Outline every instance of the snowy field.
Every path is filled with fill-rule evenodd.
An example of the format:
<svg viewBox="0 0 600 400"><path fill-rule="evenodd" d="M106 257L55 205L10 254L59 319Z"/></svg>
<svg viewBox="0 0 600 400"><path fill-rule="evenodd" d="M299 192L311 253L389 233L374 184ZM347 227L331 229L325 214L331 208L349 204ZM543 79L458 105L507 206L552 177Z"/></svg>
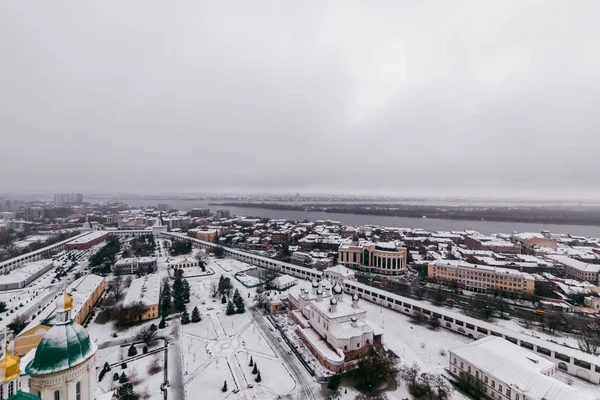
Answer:
<svg viewBox="0 0 600 400"><path fill-rule="evenodd" d="M188 310L198 307L201 313L201 322L182 325L181 345L183 356L184 384L188 399L196 398L193 394L202 393L207 399L236 399L259 398L263 400L275 399L293 392L296 382L255 324L250 309L252 300L247 295L254 296L256 290L246 288L232 276L237 272L247 270L254 267L235 260L210 258L207 266L215 271L214 276L194 278L188 280L192 289L191 301L188 305ZM211 297L211 289L221 275L229 277L235 288L239 289L246 304L247 310L244 314L225 315L226 305ZM257 383L249 365L250 356L257 361L261 372L262 382ZM220 391L227 380L227 392Z"/></svg>
<svg viewBox="0 0 600 400"><path fill-rule="evenodd" d="M125 370L120 365L122 360L127 360L127 353L128 347L123 347L117 346L98 351L97 367L101 370L105 362L111 364L115 363L120 364L111 367L111 369L98 384L100 391L104 393L116 390L119 384L112 378L115 373L120 374L124 372L134 387L134 391L139 395L139 399L144 399L159 400L163 398L160 387L164 380L164 373L163 369L164 361L164 352L160 352L143 357L133 361L127 361ZM137 346L138 355L142 354L142 346ZM157 341L155 347L162 346L162 342ZM156 367L152 369L149 367Z"/></svg>
<svg viewBox="0 0 600 400"><path fill-rule="evenodd" d="M263 282L262 281L256 277L243 273L241 273L236 276L237 280L250 287L259 285Z"/></svg>

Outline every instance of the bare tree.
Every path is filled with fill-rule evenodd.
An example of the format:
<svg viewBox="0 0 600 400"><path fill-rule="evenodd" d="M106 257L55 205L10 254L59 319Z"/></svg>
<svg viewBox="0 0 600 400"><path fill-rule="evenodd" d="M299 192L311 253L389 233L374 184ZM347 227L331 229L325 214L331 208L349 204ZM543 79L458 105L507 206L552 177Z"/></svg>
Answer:
<svg viewBox="0 0 600 400"><path fill-rule="evenodd" d="M263 269L263 280L265 284L266 285L264 285L266 289L273 289L273 281L278 277L278 273L275 271L271 269Z"/></svg>
<svg viewBox="0 0 600 400"><path fill-rule="evenodd" d="M587 353L594 355L598 355L600 352L600 342L595 332L587 325L585 324L580 327L581 335L578 341L578 345L581 350Z"/></svg>
<svg viewBox="0 0 600 400"><path fill-rule="evenodd" d="M11 330L15 336L21 332L28 324L29 320L24 315L20 314L22 315L16 315L12 321L7 325L7 328Z"/></svg>
<svg viewBox="0 0 600 400"><path fill-rule="evenodd" d="M104 315L105 316L107 321L109 321L114 317L115 307L115 302L114 298L110 297L104 297L96 306Z"/></svg>
<svg viewBox="0 0 600 400"><path fill-rule="evenodd" d="M256 294L254 299L258 308L264 308L267 303L267 299L266 292L262 291L264 292L258 293Z"/></svg>
<svg viewBox="0 0 600 400"><path fill-rule="evenodd" d="M117 303L121 298L124 288L124 284L123 279L121 275L117 275L109 284L107 288L108 292L113 294L114 298Z"/></svg>
<svg viewBox="0 0 600 400"><path fill-rule="evenodd" d="M432 390L437 393L438 400L445 400L449 399L452 393L452 387L448 381L444 376L440 375L435 375L432 381Z"/></svg>
<svg viewBox="0 0 600 400"><path fill-rule="evenodd" d="M145 326L138 330L135 336L136 339L143 342L148 346L156 339L157 331L156 329L153 329L149 326Z"/></svg>
<svg viewBox="0 0 600 400"><path fill-rule="evenodd" d="M432 315L429 319L428 322L429 327L434 330L436 330L440 327L441 323L440 318Z"/></svg>
<svg viewBox="0 0 600 400"><path fill-rule="evenodd" d="M133 278L130 274L124 281L124 285L127 289L128 288L131 286L133 279Z"/></svg>
<svg viewBox="0 0 600 400"><path fill-rule="evenodd" d="M399 366L399 372L401 376L410 386L415 384L416 380L420 373L420 368L415 362L411 365L403 364Z"/></svg>
<svg viewBox="0 0 600 400"><path fill-rule="evenodd" d="M423 322L425 319L425 317L422 312L418 311L414 311L412 315L411 314L411 319L414 323L419 324L423 323Z"/></svg>
<svg viewBox="0 0 600 400"><path fill-rule="evenodd" d="M118 324L122 326L126 324L141 321L145 308L144 304L141 302L136 302L125 306L121 305L117 307L118 313Z"/></svg>

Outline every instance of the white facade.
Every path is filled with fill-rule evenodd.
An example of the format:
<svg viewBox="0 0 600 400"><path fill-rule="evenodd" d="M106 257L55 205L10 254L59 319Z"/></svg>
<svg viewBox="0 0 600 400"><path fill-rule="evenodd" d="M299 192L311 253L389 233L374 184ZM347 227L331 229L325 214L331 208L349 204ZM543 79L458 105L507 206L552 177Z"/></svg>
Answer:
<svg viewBox="0 0 600 400"><path fill-rule="evenodd" d="M337 283L332 286L326 280L319 283L314 281L310 290L305 287L295 288L289 292L289 301L293 308L292 315L300 324L298 332L313 352L328 368L338 370L344 365L348 358L353 358L354 354L363 352L374 343L375 329L366 322L366 311L358 306L358 296L353 296L351 304L344 301L342 286Z"/></svg>
<svg viewBox="0 0 600 400"><path fill-rule="evenodd" d="M401 247L393 242L375 242L360 241L349 244L340 244L338 251L339 255L338 262L347 267L374 273L389 275L394 275L403 274L406 268L406 249Z"/></svg>
<svg viewBox="0 0 600 400"><path fill-rule="evenodd" d="M569 399L586 400L588 397L553 377L558 369L556 364L499 337L489 336L450 351L449 364L449 372L456 377L469 377L471 381L481 386L484 395L493 399L510 400L562 400Z"/></svg>
<svg viewBox="0 0 600 400"><path fill-rule="evenodd" d="M280 275L280 276L274 279L272 283L274 287L278 289L279 290L285 290L290 288L298 283L298 279L294 277L292 277L288 275Z"/></svg>
<svg viewBox="0 0 600 400"><path fill-rule="evenodd" d="M37 376L31 376L29 380L29 392L39 397L43 400L53 400L57 399L62 400L94 400L94 395L97 382L96 375L96 356L94 355L84 362L72 368L60 372Z"/></svg>
<svg viewBox="0 0 600 400"><path fill-rule="evenodd" d="M547 258L560 264L564 267L566 273L578 279L588 281L598 285L599 281L600 264L591 264L582 262L565 255L551 255Z"/></svg>

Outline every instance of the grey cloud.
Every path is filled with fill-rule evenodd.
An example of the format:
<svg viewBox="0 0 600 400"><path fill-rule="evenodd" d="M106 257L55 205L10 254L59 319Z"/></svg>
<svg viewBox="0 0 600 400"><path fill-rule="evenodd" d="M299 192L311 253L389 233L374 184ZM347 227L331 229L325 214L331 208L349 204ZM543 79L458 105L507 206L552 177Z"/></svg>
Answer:
<svg viewBox="0 0 600 400"><path fill-rule="evenodd" d="M600 10L598 2L510 1L495 3L473 1L285 2L98 2L5 2L0 5L0 143L4 163L2 192L72 190L92 192L181 192L236 191L279 192L288 191L452 195L600 197L597 181L600 171L597 154L600 126L597 109L600 89L600 58L595 49L600 30L594 20Z"/></svg>

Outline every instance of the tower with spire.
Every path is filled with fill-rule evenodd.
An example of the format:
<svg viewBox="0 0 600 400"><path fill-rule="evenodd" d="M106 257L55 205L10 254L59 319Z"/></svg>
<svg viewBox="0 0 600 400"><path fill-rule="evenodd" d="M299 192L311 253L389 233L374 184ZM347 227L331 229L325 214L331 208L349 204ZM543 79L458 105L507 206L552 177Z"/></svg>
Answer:
<svg viewBox="0 0 600 400"><path fill-rule="evenodd" d="M93 400L97 382L95 369L97 346L91 341L87 332L82 326L72 320L73 298L65 292L56 299L56 321L54 326L46 332L36 351L34 359L27 366L25 370L30 377L29 382L30 393L44 399L77 400Z"/></svg>
<svg viewBox="0 0 600 400"><path fill-rule="evenodd" d="M4 353L0 361L0 400L39 400L40 398L34 395L21 391L21 384L20 377L21 373L19 357L10 353L8 339L8 332L5 327L4 338Z"/></svg>

